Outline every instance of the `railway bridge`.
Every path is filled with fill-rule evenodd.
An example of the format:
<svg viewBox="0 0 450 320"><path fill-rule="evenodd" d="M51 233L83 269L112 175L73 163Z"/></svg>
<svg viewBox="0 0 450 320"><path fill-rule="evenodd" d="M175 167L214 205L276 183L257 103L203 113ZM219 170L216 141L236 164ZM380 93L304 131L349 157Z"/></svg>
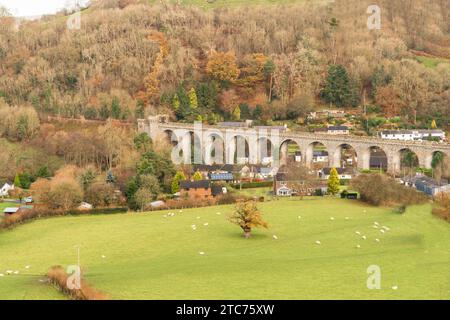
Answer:
<svg viewBox="0 0 450 320"><path fill-rule="evenodd" d="M389 140L373 137L346 135L332 135L320 133L290 132L282 127L247 126L243 125L235 127L225 126L211 126L198 123L190 124L170 122L167 116L160 115L138 120L138 128L140 132L146 132L153 141L164 139L173 145L172 160L177 163L214 164L229 164L244 163L257 164L269 161L274 166L285 163L294 149L296 158L306 166L311 166L314 161L317 147L325 153L329 167L341 167L343 150L353 150L356 165L358 169L370 169L373 156L383 154L387 171L393 174L401 170L402 162L402 154L406 151L414 154L420 167L431 168L433 156L438 152L450 157L450 144L442 142L426 141L411 141Z"/></svg>

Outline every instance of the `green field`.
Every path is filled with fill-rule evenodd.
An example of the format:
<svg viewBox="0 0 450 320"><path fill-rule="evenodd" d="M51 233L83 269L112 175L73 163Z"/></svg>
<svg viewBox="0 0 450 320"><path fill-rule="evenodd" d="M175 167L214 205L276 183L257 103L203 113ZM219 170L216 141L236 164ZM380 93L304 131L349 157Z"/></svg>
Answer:
<svg viewBox="0 0 450 320"><path fill-rule="evenodd" d="M171 217L164 212L52 218L28 223L13 230L0 232L0 273L6 270L19 270L21 274L0 277L0 299L63 298L55 289L39 281L52 264L66 266L76 263L76 245L81 246L81 263L88 281L94 286L109 294L114 299L381 299L450 299L450 224L431 216L429 205L410 207L403 216L388 209L371 207L349 200L309 198L304 200L287 199L261 203L260 207L270 225L270 230L257 230L249 241L242 238L240 229L226 221L225 215L233 209L228 206L186 210ZM368 265L379 265L381 269L381 290L369 290L366 286ZM374 221L391 229L384 234L373 228ZM364 241L355 231L368 237ZM190 226L194 224L198 226L195 232Z"/></svg>

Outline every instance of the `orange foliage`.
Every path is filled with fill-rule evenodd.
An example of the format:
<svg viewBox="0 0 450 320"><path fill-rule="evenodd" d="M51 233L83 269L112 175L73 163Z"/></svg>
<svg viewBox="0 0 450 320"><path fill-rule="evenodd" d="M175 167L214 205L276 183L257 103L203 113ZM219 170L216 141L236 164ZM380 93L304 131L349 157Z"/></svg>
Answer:
<svg viewBox="0 0 450 320"><path fill-rule="evenodd" d="M235 53L233 52L213 52L209 58L206 68L206 72L218 80L222 81L226 81L233 82L237 80L240 74L240 71L237 65Z"/></svg>

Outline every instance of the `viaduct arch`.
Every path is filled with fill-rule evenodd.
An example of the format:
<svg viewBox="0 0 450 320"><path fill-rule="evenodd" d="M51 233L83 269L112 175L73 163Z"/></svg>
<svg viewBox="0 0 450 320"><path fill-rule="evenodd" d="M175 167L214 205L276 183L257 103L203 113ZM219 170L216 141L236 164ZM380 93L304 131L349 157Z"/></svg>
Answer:
<svg viewBox="0 0 450 320"><path fill-rule="evenodd" d="M346 135L332 135L312 133L295 133L277 128L259 128L243 127L235 128L203 125L199 123L191 124L171 123L163 116L154 116L147 119L138 120L138 131L147 133L152 140L158 139L162 136L170 136L171 143L177 147L184 163L203 163L207 164L220 163L235 164L237 157L241 163L257 164L262 162L262 153L266 152L266 158L274 159L272 165L279 165L286 161L289 150L288 144L292 143L297 145L300 161L307 166L312 165L314 155L312 145L319 143L324 146L328 154L328 167L342 167L342 151L344 147L353 150L355 166L359 169L370 169L373 149L382 150L387 157L387 172L394 173L401 171L402 162L401 155L403 150L408 150L416 155L420 167L432 168L433 153L441 152L446 156L450 156L450 143L386 140L373 137L365 137ZM193 140L197 141L198 145L194 148L192 146ZM196 150L196 155L192 157L192 150Z"/></svg>

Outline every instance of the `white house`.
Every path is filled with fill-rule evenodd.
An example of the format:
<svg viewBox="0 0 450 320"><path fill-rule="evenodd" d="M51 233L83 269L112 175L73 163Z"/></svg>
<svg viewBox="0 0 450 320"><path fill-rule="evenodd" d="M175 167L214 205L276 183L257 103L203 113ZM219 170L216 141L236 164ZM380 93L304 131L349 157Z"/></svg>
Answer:
<svg viewBox="0 0 450 320"><path fill-rule="evenodd" d="M9 192L9 191L14 190L14 184L5 183L1 189L0 190L0 196L3 197L8 196Z"/></svg>
<svg viewBox="0 0 450 320"><path fill-rule="evenodd" d="M277 194L277 196L283 196L288 197L292 196L292 189L291 189L286 186L282 186L276 190Z"/></svg>
<svg viewBox="0 0 450 320"><path fill-rule="evenodd" d="M339 126L329 126L327 129L327 134L336 135L348 135L349 133L349 128L346 126L342 126L343 125Z"/></svg>
<svg viewBox="0 0 450 320"><path fill-rule="evenodd" d="M351 180L352 178L352 173L351 171L346 169L347 168L336 168L340 180ZM330 176L330 173L332 168L323 168L323 169L319 171L319 177L325 180L328 180Z"/></svg>
<svg viewBox="0 0 450 320"><path fill-rule="evenodd" d="M328 152L326 151L314 151L313 154L313 161L314 163L319 162L328 162Z"/></svg>
<svg viewBox="0 0 450 320"><path fill-rule="evenodd" d="M412 141L417 140L417 141L438 139L437 140L441 141L445 140L446 136L445 132L443 130L439 130L386 130L378 132L378 136L383 139L393 140Z"/></svg>

